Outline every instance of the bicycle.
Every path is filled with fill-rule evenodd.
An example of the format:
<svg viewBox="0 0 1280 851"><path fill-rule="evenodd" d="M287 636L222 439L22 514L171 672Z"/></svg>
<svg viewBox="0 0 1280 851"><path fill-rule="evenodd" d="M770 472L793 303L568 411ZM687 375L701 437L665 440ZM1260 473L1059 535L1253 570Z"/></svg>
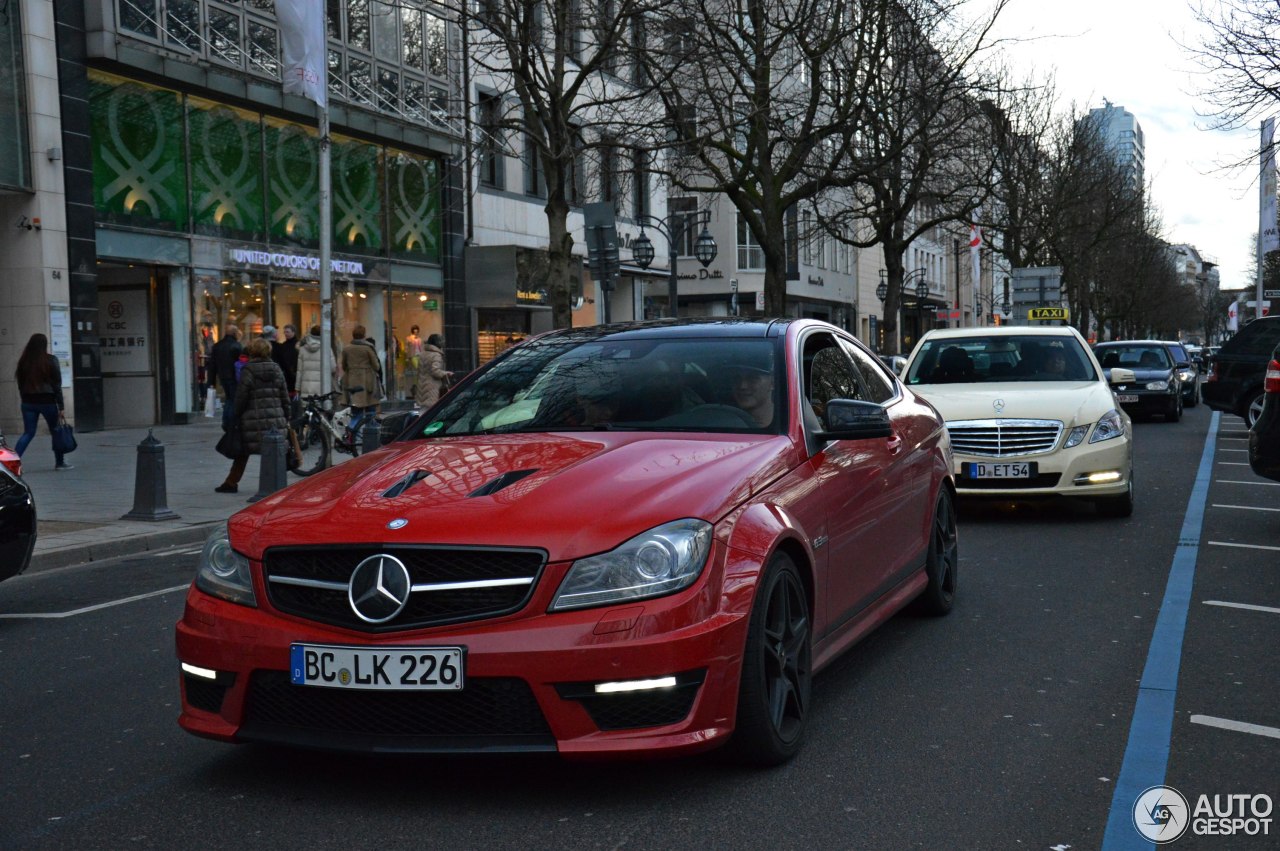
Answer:
<svg viewBox="0 0 1280 851"><path fill-rule="evenodd" d="M354 457L359 455L362 447L360 439L349 426L351 412L349 406L334 412L332 403L342 394L339 390L327 394L302 396L303 409L292 425L297 437L301 454L298 465L292 471L299 476L308 476L321 471L332 465L334 450Z"/></svg>

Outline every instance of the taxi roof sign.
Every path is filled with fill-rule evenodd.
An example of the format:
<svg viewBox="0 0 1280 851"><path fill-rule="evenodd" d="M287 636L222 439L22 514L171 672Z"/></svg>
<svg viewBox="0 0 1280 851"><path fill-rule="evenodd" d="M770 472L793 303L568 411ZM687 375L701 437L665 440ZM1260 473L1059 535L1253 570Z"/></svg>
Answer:
<svg viewBox="0 0 1280 851"><path fill-rule="evenodd" d="M1061 320L1066 321L1069 317L1069 312L1067 308L1061 307L1039 307L1028 309L1028 319L1033 321L1042 320Z"/></svg>

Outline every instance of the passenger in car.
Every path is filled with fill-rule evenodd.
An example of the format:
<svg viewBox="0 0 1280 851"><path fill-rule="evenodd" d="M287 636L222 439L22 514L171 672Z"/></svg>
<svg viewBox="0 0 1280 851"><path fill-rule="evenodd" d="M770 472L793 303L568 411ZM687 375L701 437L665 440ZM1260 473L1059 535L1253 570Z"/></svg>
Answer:
<svg viewBox="0 0 1280 851"><path fill-rule="evenodd" d="M969 382L974 380L973 362L969 355L964 349L957 346L952 346L944 349L939 358L939 365L934 371L932 377L933 383Z"/></svg>

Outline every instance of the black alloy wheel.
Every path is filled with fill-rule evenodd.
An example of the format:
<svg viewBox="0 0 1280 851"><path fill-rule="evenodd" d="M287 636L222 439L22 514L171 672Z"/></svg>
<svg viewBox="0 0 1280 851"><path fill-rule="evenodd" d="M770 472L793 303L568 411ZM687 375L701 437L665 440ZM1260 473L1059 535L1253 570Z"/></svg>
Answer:
<svg viewBox="0 0 1280 851"><path fill-rule="evenodd" d="M915 602L914 607L922 614L941 616L948 614L953 608L958 576L958 536L954 497L944 485L940 490L931 527L926 566L928 582L924 590Z"/></svg>
<svg viewBox="0 0 1280 851"><path fill-rule="evenodd" d="M811 657L812 624L805 586L791 558L779 551L770 559L763 574L751 615L743 659L736 725L729 747L731 755L745 762L758 765L778 765L790 759L799 749L807 723L812 680Z"/></svg>

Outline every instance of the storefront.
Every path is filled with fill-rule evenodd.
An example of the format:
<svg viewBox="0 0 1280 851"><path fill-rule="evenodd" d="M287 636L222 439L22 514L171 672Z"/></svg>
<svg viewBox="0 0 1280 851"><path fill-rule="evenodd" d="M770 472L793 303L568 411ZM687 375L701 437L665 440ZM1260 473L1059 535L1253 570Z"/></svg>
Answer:
<svg viewBox="0 0 1280 851"><path fill-rule="evenodd" d="M318 141L312 129L269 116L94 71L90 73L94 191L103 351L105 426L184 422L203 411L206 390L213 379L209 354L230 323L240 328L242 342L261 334L264 326L293 326L301 338L320 323L318 196ZM413 354L417 341L444 330L440 159L334 134L332 148L333 202L333 349L336 357L359 324L375 342L384 364L388 404L411 399L415 376ZM112 328L113 309L121 315Z"/></svg>

